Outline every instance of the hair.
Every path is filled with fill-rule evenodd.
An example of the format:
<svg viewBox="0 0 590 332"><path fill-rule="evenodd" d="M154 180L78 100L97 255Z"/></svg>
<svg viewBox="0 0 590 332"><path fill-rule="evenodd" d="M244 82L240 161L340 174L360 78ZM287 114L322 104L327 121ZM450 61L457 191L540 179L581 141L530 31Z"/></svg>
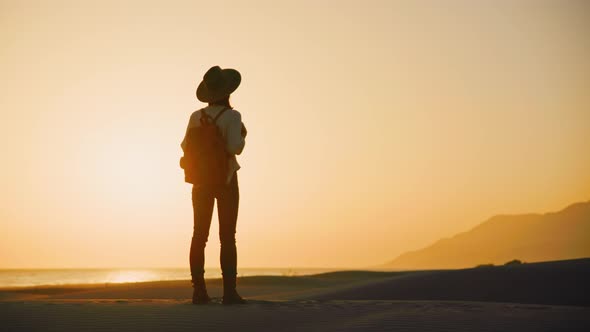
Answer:
<svg viewBox="0 0 590 332"><path fill-rule="evenodd" d="M215 105L224 106L231 108L233 108L232 107L229 100L230 98L229 94L228 96L225 97L221 99L211 102L209 102L209 106Z"/></svg>

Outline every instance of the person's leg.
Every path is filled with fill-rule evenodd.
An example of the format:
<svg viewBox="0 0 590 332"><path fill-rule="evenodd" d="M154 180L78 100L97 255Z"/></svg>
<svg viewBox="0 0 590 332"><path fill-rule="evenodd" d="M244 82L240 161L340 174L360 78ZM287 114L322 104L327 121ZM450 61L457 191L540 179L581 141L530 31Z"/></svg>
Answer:
<svg viewBox="0 0 590 332"><path fill-rule="evenodd" d="M240 304L246 302L238 294L236 290L237 264L237 251L235 238L239 203L239 193L237 173L233 175L231 183L220 191L218 198L219 233L221 245L220 259L223 277L224 290L223 301L224 304Z"/></svg>
<svg viewBox="0 0 590 332"><path fill-rule="evenodd" d="M237 275L237 253L235 236L239 204L239 191L236 173L233 177L229 185L220 190L218 197L219 234L221 246L220 261L223 275Z"/></svg>
<svg viewBox="0 0 590 332"><path fill-rule="evenodd" d="M194 225L189 257L192 280L194 289L193 298L193 303L206 303L210 300L206 291L204 276L204 256L205 248L209 233L214 204L214 196L211 190L207 188L199 187L194 186L192 192L192 198L194 217Z"/></svg>

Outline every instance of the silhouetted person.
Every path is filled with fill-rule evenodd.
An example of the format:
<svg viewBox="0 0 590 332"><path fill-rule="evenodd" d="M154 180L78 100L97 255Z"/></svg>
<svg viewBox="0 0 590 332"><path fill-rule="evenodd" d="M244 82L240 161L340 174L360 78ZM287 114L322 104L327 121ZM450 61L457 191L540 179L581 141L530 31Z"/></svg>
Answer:
<svg viewBox="0 0 590 332"><path fill-rule="evenodd" d="M194 228L190 251L190 264L193 287L193 304L205 304L211 301L207 293L204 278L204 253L210 227L215 199L217 203L221 247L220 260L223 278L223 304L241 304L247 302L236 292L237 262L237 253L235 236L239 202L239 193L237 171L240 167L235 157L243 151L247 132L242 122L240 113L232 108L229 102L230 94L237 89L241 81L241 74L233 69L222 69L217 65L207 71L196 92L197 98L209 105L192 113L182 145L184 153L181 164L185 171L185 181L193 183L192 200L194 215Z"/></svg>

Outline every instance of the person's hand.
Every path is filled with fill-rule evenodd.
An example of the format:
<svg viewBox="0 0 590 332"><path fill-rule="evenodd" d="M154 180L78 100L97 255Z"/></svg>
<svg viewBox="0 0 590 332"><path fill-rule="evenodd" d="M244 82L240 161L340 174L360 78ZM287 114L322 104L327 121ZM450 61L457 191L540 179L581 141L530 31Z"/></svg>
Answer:
<svg viewBox="0 0 590 332"><path fill-rule="evenodd" d="M247 135L247 130L243 123L242 122L241 135L244 137L248 136Z"/></svg>

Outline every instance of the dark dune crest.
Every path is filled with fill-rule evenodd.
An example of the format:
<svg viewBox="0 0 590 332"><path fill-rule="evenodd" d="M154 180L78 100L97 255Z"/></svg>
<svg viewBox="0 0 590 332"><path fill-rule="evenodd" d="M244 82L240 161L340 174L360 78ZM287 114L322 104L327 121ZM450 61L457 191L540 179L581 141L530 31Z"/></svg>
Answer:
<svg viewBox="0 0 590 332"><path fill-rule="evenodd" d="M444 270L418 271L395 276L385 280L378 281L364 285L347 287L316 295L312 299L323 300L404 300L453 301L503 302L538 304L590 306L590 287L587 281L590 280L590 258L574 260L524 264L513 263L501 266L489 266L459 270Z"/></svg>

